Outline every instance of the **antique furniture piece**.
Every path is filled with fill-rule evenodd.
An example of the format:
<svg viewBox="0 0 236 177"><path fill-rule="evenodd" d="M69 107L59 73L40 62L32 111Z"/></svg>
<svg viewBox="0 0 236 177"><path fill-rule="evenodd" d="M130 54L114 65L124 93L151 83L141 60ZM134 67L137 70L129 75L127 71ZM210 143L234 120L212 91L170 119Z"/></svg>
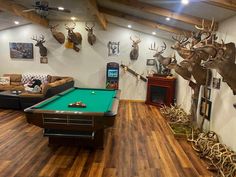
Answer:
<svg viewBox="0 0 236 177"><path fill-rule="evenodd" d="M54 96L29 108L25 109L26 117L28 122L32 124L36 125L44 129L44 135L49 137L49 144L56 144L65 145L69 144L78 145L82 145L96 147L103 147L103 143L104 129L113 125L118 109L119 102L120 90L102 89L78 88L75 87ZM69 104L76 102L81 102L85 103L86 107L70 107Z"/></svg>
<svg viewBox="0 0 236 177"><path fill-rule="evenodd" d="M169 106L174 103L175 93L175 85L176 79L172 77L162 77L154 76L152 77L148 77L147 92L146 100L146 104L149 104L157 106L165 105Z"/></svg>

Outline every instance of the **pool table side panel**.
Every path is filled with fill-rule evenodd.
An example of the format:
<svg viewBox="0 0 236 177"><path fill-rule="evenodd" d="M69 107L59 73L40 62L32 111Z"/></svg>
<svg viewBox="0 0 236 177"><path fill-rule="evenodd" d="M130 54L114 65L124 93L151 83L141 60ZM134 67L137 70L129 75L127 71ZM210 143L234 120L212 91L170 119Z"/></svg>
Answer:
<svg viewBox="0 0 236 177"><path fill-rule="evenodd" d="M35 114L30 113L26 113L26 118L28 123L38 126L42 128L55 129L60 130L64 130L87 131L91 131L103 129L107 127L112 126L114 123L114 117L98 117L100 118L94 117L90 117L90 116L87 118L93 118L93 124L91 125L84 125L66 124L48 123L44 123L44 118L43 120L44 114L38 113L33 113ZM59 115L55 115L55 117L57 116ZM52 115L53 117L53 114Z"/></svg>

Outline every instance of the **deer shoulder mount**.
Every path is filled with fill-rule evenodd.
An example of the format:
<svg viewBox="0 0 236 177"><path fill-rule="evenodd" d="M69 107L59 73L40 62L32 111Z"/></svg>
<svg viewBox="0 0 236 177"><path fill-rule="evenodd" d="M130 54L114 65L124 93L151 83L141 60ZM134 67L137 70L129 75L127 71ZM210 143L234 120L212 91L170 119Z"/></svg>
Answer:
<svg viewBox="0 0 236 177"><path fill-rule="evenodd" d="M39 40L37 37L38 36L34 36L33 35L32 40L34 40L38 43L35 44L35 46L39 47L39 50L41 58L46 58L47 54L47 48L42 44L45 43L45 39L43 35L42 34Z"/></svg>
<svg viewBox="0 0 236 177"><path fill-rule="evenodd" d="M166 45L163 41L164 46L161 46L161 50L157 49L160 47L157 46L156 48L155 41L153 45L151 43L151 48L148 49L151 50L155 51L155 54L153 56L159 63L159 70L157 67L158 74L169 75L170 73L170 69L166 67L171 63L172 57L163 57L162 55L163 53L166 49Z"/></svg>
<svg viewBox="0 0 236 177"><path fill-rule="evenodd" d="M89 33L87 35L87 39L89 44L92 45L96 42L96 37L93 33L93 29L95 25L95 23L92 23L94 24L90 27L89 28L87 21L85 24L85 27L86 25L85 30Z"/></svg>
<svg viewBox="0 0 236 177"><path fill-rule="evenodd" d="M216 69L216 70L223 78L223 79L228 85L232 90L234 95L236 95L236 76L235 78L236 72L236 64L233 62L229 60L224 57L225 55L225 51L227 50L222 49L220 51L219 49L217 54L214 58L212 57L209 58L208 61L207 61L203 63L206 68L212 69ZM235 48L234 50L236 50Z"/></svg>
<svg viewBox="0 0 236 177"><path fill-rule="evenodd" d="M66 23L65 25L66 29L68 32L67 40L68 40L66 44L67 49L68 48L72 48L76 51L79 52L80 50L81 49L77 46L80 45L82 42L82 37L80 33L79 32L75 32L73 31L76 25L73 21L73 25L72 27L68 27Z"/></svg>
<svg viewBox="0 0 236 177"><path fill-rule="evenodd" d="M132 44L132 49L130 53L130 59L133 60L137 60L139 55L139 48L138 44L141 42L140 38L135 39L137 40L132 39L132 38L130 35L130 39L133 43Z"/></svg>
<svg viewBox="0 0 236 177"><path fill-rule="evenodd" d="M64 44L65 40L65 35L61 32L57 31L56 28L57 27L60 25L58 24L54 26L50 26L50 30L53 36L60 44Z"/></svg>

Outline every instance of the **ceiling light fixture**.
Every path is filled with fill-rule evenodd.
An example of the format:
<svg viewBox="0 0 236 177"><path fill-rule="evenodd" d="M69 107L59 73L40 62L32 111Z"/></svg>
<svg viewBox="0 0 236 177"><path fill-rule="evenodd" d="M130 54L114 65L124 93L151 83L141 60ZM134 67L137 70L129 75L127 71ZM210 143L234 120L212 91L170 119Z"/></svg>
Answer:
<svg viewBox="0 0 236 177"><path fill-rule="evenodd" d="M14 21L14 24L18 25L19 23L19 21Z"/></svg>
<svg viewBox="0 0 236 177"><path fill-rule="evenodd" d="M132 26L130 25L128 25L128 28L132 28Z"/></svg>
<svg viewBox="0 0 236 177"><path fill-rule="evenodd" d="M170 21L170 18L168 17L166 17L166 21Z"/></svg>
<svg viewBox="0 0 236 177"><path fill-rule="evenodd" d="M181 0L181 3L185 5L187 5L189 2L189 0Z"/></svg>
<svg viewBox="0 0 236 177"><path fill-rule="evenodd" d="M72 19L73 21L77 18L75 17L71 17L71 21Z"/></svg>
<svg viewBox="0 0 236 177"><path fill-rule="evenodd" d="M153 35L156 35L156 32L152 32Z"/></svg>
<svg viewBox="0 0 236 177"><path fill-rule="evenodd" d="M64 11L64 7L58 7L58 10Z"/></svg>

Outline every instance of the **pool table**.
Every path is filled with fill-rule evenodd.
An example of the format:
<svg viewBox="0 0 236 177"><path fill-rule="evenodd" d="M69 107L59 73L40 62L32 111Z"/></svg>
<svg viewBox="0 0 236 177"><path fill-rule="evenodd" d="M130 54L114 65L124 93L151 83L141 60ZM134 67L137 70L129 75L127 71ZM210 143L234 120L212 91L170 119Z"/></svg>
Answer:
<svg viewBox="0 0 236 177"><path fill-rule="evenodd" d="M28 108L24 110L26 116L27 122L33 124L42 128L44 128L44 136L49 136L49 144L55 144L66 145L70 144L77 145L81 145L97 147L103 147L104 133L105 128L113 126L114 122L118 109L119 104L120 90L105 89L83 88L74 87L56 95L50 98ZM69 105L76 102L81 102L87 106L85 107L70 107Z"/></svg>

